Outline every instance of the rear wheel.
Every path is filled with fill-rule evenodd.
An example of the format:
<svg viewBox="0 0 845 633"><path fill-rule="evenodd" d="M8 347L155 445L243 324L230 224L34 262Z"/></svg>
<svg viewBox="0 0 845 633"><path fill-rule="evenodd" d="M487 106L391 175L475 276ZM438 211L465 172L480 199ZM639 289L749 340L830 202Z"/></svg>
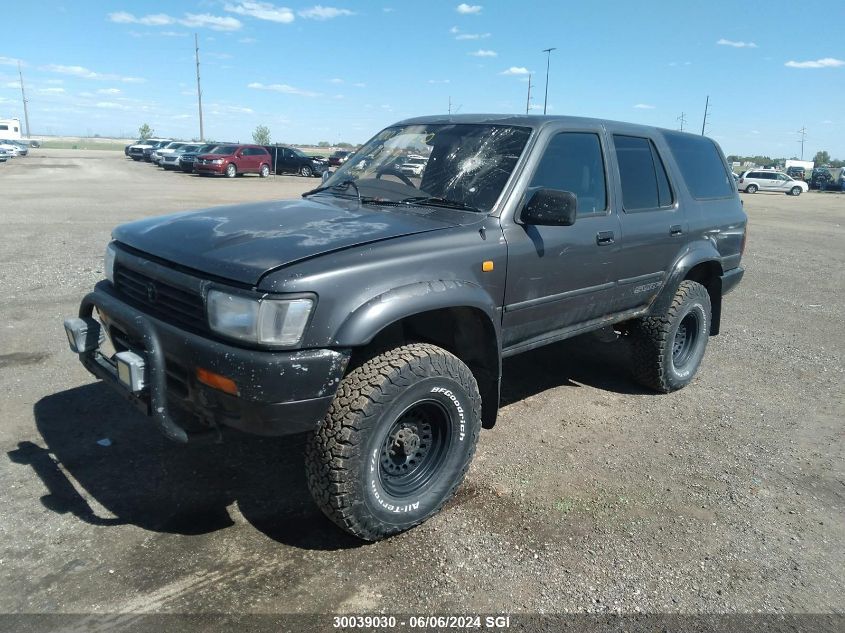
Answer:
<svg viewBox="0 0 845 633"><path fill-rule="evenodd" d="M225 171L225 175L229 178L233 178L238 175L237 169L235 165L231 163L226 167Z"/></svg>
<svg viewBox="0 0 845 633"><path fill-rule="evenodd" d="M802 193L802 189L798 186L794 186L790 191L791 195L794 196L798 196Z"/></svg>
<svg viewBox="0 0 845 633"><path fill-rule="evenodd" d="M752 194L757 193L758 189L757 185L751 184L747 186L746 191L748 193Z"/></svg>
<svg viewBox="0 0 845 633"><path fill-rule="evenodd" d="M303 165L300 170L300 174L304 177L310 177L313 175L313 171L311 167L307 165Z"/></svg>
<svg viewBox="0 0 845 633"><path fill-rule="evenodd" d="M265 164L262 164L260 170L259 174L261 178L266 178L270 175L270 170L269 165Z"/></svg>
<svg viewBox="0 0 845 633"><path fill-rule="evenodd" d="M680 284L668 309L663 315L645 317L633 321L630 328L633 358L633 371L635 379L644 386L666 393L682 388L692 381L704 356L708 340L711 321L711 306L709 294L704 286L696 282L685 280Z"/></svg>
<svg viewBox="0 0 845 633"><path fill-rule="evenodd" d="M480 429L481 401L476 381L467 366L447 351L430 344L408 344L380 354L350 372L342 381L329 412L307 444L306 453L306 471L309 488L316 503L329 518L344 530L364 540L375 541L414 527L436 513L452 496L463 480L474 453Z"/></svg>

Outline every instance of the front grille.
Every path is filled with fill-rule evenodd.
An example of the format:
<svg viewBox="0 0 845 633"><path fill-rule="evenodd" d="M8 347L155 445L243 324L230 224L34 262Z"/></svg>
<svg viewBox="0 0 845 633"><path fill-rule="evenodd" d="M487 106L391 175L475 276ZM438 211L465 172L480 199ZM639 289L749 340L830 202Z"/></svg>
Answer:
<svg viewBox="0 0 845 633"><path fill-rule="evenodd" d="M135 303L144 307L164 320L188 327L195 330L206 330L206 320L203 300L199 294L177 287L134 270L119 265L115 267L114 279L117 290Z"/></svg>

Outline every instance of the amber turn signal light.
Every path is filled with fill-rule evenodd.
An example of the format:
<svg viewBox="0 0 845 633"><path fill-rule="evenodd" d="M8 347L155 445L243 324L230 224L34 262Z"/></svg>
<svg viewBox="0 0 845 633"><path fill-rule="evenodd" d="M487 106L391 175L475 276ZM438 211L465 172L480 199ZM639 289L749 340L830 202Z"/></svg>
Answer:
<svg viewBox="0 0 845 633"><path fill-rule="evenodd" d="M490 272L494 270L494 262L491 260L487 260L482 263L482 271L485 272Z"/></svg>
<svg viewBox="0 0 845 633"><path fill-rule="evenodd" d="M223 376L199 367L196 371L196 377L198 381L208 386L232 395L238 395L239 391L235 382L229 378Z"/></svg>

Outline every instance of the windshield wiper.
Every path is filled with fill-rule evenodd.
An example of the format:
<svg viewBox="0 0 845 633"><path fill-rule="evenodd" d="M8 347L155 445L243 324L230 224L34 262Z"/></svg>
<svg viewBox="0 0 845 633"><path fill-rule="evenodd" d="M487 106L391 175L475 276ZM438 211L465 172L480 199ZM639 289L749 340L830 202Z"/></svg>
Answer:
<svg viewBox="0 0 845 633"><path fill-rule="evenodd" d="M354 188L359 204L362 202L360 191L354 179L347 179L332 185L319 187L301 194L304 197L324 191L346 191L350 186Z"/></svg>
<svg viewBox="0 0 845 633"><path fill-rule="evenodd" d="M433 206L458 209L476 212L482 212L482 210L463 202L435 196L417 196L402 199L400 202L404 204L426 206Z"/></svg>

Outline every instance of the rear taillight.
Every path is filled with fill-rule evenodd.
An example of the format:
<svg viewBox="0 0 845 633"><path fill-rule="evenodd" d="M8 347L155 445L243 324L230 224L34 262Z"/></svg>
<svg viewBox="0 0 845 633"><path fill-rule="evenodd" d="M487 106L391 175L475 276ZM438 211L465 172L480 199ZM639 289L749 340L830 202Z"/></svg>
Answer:
<svg viewBox="0 0 845 633"><path fill-rule="evenodd" d="M739 181L737 182L742 183L744 182L744 178L740 177Z"/></svg>

